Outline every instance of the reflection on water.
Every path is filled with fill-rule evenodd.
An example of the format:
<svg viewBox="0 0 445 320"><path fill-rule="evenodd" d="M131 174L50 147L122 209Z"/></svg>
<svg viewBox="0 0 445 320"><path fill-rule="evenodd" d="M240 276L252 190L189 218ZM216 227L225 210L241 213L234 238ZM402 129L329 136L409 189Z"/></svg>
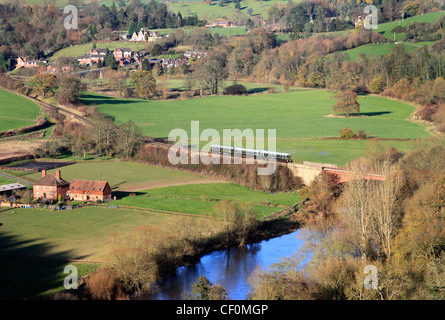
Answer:
<svg viewBox="0 0 445 320"><path fill-rule="evenodd" d="M198 277L202 275L206 276L213 284L219 284L225 286L229 293L231 299L238 300L246 299L249 291L248 279L252 272L260 265L263 269L268 268L271 264L279 262L283 257L289 257L295 254L303 244L303 240L299 239L300 229L295 232L255 244L251 245L246 249L232 248L227 250L217 251L202 257L199 262L191 266L177 268L177 274L168 278L161 284L158 293L145 298L160 300L173 300L182 299L184 291L190 293L193 283L197 281Z"/></svg>

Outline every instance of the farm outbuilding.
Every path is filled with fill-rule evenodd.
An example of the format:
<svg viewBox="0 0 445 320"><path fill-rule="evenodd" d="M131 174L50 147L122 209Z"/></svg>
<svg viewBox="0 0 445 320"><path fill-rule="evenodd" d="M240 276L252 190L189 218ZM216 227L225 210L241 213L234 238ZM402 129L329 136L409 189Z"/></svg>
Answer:
<svg viewBox="0 0 445 320"><path fill-rule="evenodd" d="M26 186L22 184L16 183L11 183L13 184L1 185L0 188L0 199L2 200L12 195L14 191L18 190L22 190L26 189Z"/></svg>
<svg viewBox="0 0 445 320"><path fill-rule="evenodd" d="M72 200L85 201L102 201L104 202L113 200L111 198L112 193L111 188L107 181L78 180L74 180L70 187L69 196Z"/></svg>

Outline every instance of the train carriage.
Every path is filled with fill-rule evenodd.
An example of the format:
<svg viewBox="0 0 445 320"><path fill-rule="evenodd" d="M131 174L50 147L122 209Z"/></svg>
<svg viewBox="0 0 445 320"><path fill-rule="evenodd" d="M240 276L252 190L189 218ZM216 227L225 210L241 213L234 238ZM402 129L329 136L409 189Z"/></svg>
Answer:
<svg viewBox="0 0 445 320"><path fill-rule="evenodd" d="M285 162L287 163L292 162L291 154L287 153L283 153L263 150L258 150L242 148L236 148L227 146L217 145L212 145L211 148L212 153L217 154L224 155L228 155L246 158L246 157L263 160L275 160L281 162Z"/></svg>

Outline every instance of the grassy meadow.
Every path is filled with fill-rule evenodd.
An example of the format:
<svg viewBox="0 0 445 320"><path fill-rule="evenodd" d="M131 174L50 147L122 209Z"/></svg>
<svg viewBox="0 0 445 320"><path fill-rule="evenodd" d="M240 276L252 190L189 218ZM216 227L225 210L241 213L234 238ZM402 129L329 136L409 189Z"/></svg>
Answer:
<svg viewBox="0 0 445 320"><path fill-rule="evenodd" d="M378 24L378 28L373 31L381 33L387 38L394 40L394 34L392 30L399 25L405 27L411 23L418 22L422 23L427 22L431 22L439 20L445 13L445 12L433 12L435 13L430 13L412 17L406 18L406 19L389 22ZM395 41L400 41L405 39L404 33L395 33Z"/></svg>
<svg viewBox="0 0 445 320"><path fill-rule="evenodd" d="M248 95L253 94L264 93L268 92L272 88L277 92L284 92L284 87L278 84L262 83L255 82L241 81L237 81L237 84L240 84L246 87ZM165 87L171 90L178 91L184 91L188 90L187 85L187 79L161 79L156 82L161 88ZM306 90L307 89L296 87L289 87L288 91ZM193 90L199 90L199 83L194 83L191 88ZM227 81L226 86L230 85L232 83L229 81Z"/></svg>
<svg viewBox="0 0 445 320"><path fill-rule="evenodd" d="M215 178L170 169L151 166L139 163L129 162L82 162L60 168L62 174L62 178L70 182L76 179L97 180L101 177L104 180L108 181L114 191L134 191L171 185L183 184L202 183L217 182ZM41 173L32 173L26 177L36 180L41 179ZM49 173L54 173L56 170L50 170Z"/></svg>
<svg viewBox="0 0 445 320"><path fill-rule="evenodd" d="M395 46L404 46L406 53L414 50L425 45L430 46L435 42L427 41L424 42L418 42L414 44L404 43L396 44L392 43L372 44L367 44L351 49L344 51L349 57L351 61L356 61L359 54L363 54L367 56L383 56L391 53Z"/></svg>
<svg viewBox="0 0 445 320"><path fill-rule="evenodd" d="M84 103L96 105L100 111L107 113L115 119L117 124L132 120L141 127L144 134L156 137L168 137L170 131L177 128L185 130L190 137L190 129L191 121L199 121L200 130L215 128L223 139L223 129L265 129L265 139L267 139L267 129L276 129L277 143L277 151L292 153L294 161L315 161L335 163L343 165L353 158L359 156L368 145L368 141L347 141L324 139L330 137L338 137L338 131L347 126L355 131L364 130L371 137L390 139L409 139L424 138L429 136L424 126L408 120L416 108L405 103L376 96L359 96L358 100L361 106L361 117L326 117L333 113L332 107L335 103L334 92L322 90L301 90L284 93L243 96L215 96L196 99L170 101L127 99L121 99L92 94L86 95L83 99ZM410 149L411 141L381 141L383 147L395 146L401 150ZM208 141L200 141L202 147ZM195 145L198 141L190 141Z"/></svg>
<svg viewBox="0 0 445 320"><path fill-rule="evenodd" d="M79 278L94 271L102 261L107 261L108 255L112 248L109 242L117 236L124 236L129 234L137 227L147 225L160 227L174 223L178 219L173 216L154 214L132 210L120 210L97 207L86 207L75 210L63 211L33 210L19 209L0 211L0 221L3 225L0 235L0 279L5 276L9 279L0 286L0 299L38 299L49 293L64 290L63 281L66 276L63 272L66 265L74 265L78 268ZM65 259L72 259L91 260L80 262L69 262Z"/></svg>
<svg viewBox="0 0 445 320"><path fill-rule="evenodd" d="M217 213L214 207L223 200L227 200L231 202L247 204L252 205L257 214L258 218L261 219L273 213L283 210L284 208L296 205L300 200L298 193L289 193L271 194L267 192L257 191L231 183L218 183L214 184L196 184L164 187L147 190L139 192L137 196L128 196L116 201L113 201L112 204L173 212L206 216L215 216Z"/></svg>
<svg viewBox="0 0 445 320"><path fill-rule="evenodd" d="M199 0L191 1L182 1L174 0L168 2L168 6L175 12L180 12L184 16L196 14L200 18L210 21L218 18L225 19L229 18L236 13L235 4L233 3L229 3L222 7L219 6L217 0L212 0L210 6L204 2ZM241 4L240 12L247 15L247 9L252 7L253 11L252 16L259 15L265 19L268 17L267 10L274 4L286 6L287 2L279 0L262 1L252 0L241 1Z"/></svg>
<svg viewBox="0 0 445 320"><path fill-rule="evenodd" d="M14 238L14 253L62 259L106 260L106 256L110 249L109 244L112 235L124 236L139 226L148 225L161 227L175 222L182 213L199 216L215 216L214 206L224 199L238 203L248 203L255 207L259 219L297 203L301 200L298 193L272 194L253 190L230 183L223 184L200 184L158 188L140 192L134 197L126 197L121 200L114 201L110 204L136 207L147 210L136 210L125 208L111 209L105 206L91 206L72 210L54 211L31 209L17 209L0 211L0 220L3 224L0 240L0 253L9 252L8 237ZM168 211L172 213L162 213L155 210Z"/></svg>
<svg viewBox="0 0 445 320"><path fill-rule="evenodd" d="M17 129L23 127L33 125L41 110L39 106L35 103L18 95L2 89L0 89L0 131L4 131L13 129Z"/></svg>

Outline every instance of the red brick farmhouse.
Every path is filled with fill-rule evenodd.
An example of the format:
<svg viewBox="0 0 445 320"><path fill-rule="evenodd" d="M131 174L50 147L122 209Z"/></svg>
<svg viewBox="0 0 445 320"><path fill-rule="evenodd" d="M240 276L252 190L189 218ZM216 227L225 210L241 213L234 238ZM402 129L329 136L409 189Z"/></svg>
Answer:
<svg viewBox="0 0 445 320"><path fill-rule="evenodd" d="M59 170L57 170L55 175L51 174L46 174L46 170L42 170L42 178L33 184L33 195L35 199L52 200L50 199L57 201L60 194L63 199L68 199L67 193L69 190L69 183L61 178L61 174Z"/></svg>

